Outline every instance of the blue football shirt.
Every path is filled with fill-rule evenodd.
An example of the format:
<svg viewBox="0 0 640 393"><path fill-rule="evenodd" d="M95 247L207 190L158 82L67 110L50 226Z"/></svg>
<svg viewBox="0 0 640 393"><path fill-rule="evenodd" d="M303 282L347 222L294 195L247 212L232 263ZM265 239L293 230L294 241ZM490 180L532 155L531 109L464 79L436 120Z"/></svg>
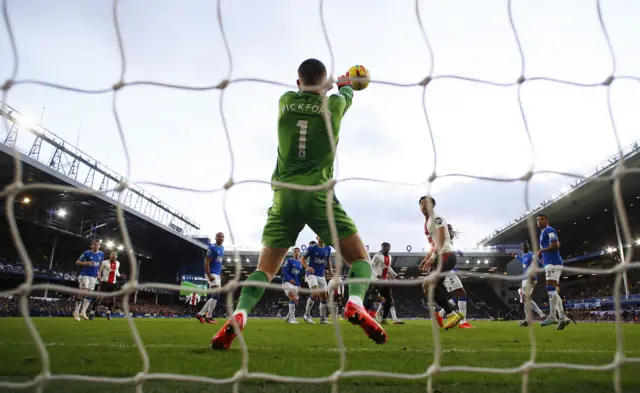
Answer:
<svg viewBox="0 0 640 393"><path fill-rule="evenodd" d="M542 230L540 234L540 248L543 249L549 247L553 243L558 243L558 234L556 230L550 226L548 226ZM545 252L542 253L543 261L544 265L562 265L563 261L560 255L559 249Z"/></svg>
<svg viewBox="0 0 640 393"><path fill-rule="evenodd" d="M209 245L207 252L206 257L211 259L210 264L210 270L211 274L220 275L222 270L222 266L224 254L224 246L220 245L219 247L216 243Z"/></svg>
<svg viewBox="0 0 640 393"><path fill-rule="evenodd" d="M304 254L305 259L307 264L314 269L314 275L321 277L325 276L324 275L325 267L329 260L331 252L331 246L320 247L315 245L307 248Z"/></svg>
<svg viewBox="0 0 640 393"><path fill-rule="evenodd" d="M91 262L91 266L83 266L80 273L80 276L97 277L98 275L101 264L104 260L104 253L101 251L94 252L90 250L86 250L88 251L84 251L78 259L83 262Z"/></svg>
<svg viewBox="0 0 640 393"><path fill-rule="evenodd" d="M288 258L283 265L282 272L283 282L290 282L291 280L295 281L295 286L300 286L300 274L302 270L302 266L299 260L292 258Z"/></svg>

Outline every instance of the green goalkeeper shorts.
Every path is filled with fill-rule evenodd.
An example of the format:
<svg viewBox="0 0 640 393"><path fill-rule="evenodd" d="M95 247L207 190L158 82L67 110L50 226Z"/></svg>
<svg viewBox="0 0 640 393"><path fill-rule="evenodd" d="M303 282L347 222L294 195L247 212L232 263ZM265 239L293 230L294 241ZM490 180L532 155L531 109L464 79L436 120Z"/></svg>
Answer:
<svg viewBox="0 0 640 393"><path fill-rule="evenodd" d="M309 192L282 189L274 191L273 201L272 205L268 210L267 222L263 230L262 245L273 248L288 248L294 245L299 234L306 224L321 238L326 245L332 245L326 206L327 200L327 191ZM342 239L357 233L357 228L354 222L346 213L334 194L333 203L333 212L338 238Z"/></svg>

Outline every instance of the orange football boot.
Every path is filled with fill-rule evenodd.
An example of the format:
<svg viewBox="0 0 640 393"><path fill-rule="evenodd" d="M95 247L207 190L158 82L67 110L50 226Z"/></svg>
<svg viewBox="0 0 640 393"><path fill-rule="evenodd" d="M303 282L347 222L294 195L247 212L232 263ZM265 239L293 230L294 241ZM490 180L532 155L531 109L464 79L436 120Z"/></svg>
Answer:
<svg viewBox="0 0 640 393"><path fill-rule="evenodd" d="M377 344L383 344L387 342L388 338L387 334L378 322L373 318L370 315L362 306L359 306L352 302L348 302L345 308L344 318L354 325L360 326L368 337Z"/></svg>
<svg viewBox="0 0 640 393"><path fill-rule="evenodd" d="M230 346L237 335L236 332L236 328L232 322L234 318L240 330L243 330L244 324L244 318L242 314L238 313L230 318L217 333L213 338L211 342L211 348L214 350L227 350Z"/></svg>
<svg viewBox="0 0 640 393"><path fill-rule="evenodd" d="M439 326L442 327L443 327L443 319L439 312L436 312L436 320Z"/></svg>

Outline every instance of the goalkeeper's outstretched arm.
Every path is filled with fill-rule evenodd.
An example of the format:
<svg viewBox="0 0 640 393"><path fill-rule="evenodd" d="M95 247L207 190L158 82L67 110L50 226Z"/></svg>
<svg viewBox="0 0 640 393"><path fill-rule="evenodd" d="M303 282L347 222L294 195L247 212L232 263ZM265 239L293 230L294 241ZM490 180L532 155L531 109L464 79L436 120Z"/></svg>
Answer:
<svg viewBox="0 0 640 393"><path fill-rule="evenodd" d="M348 76L344 75L339 77L337 82L338 88L338 93L334 94L329 97L329 107L331 111L331 115L334 121L341 121L343 116L352 104L354 93L353 87L351 86L351 82Z"/></svg>

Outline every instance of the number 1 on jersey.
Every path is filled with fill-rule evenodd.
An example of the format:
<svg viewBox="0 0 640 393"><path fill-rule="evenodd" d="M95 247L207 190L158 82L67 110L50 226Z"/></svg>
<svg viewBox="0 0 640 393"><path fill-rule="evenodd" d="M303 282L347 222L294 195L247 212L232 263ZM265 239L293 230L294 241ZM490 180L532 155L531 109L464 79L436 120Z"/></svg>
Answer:
<svg viewBox="0 0 640 393"><path fill-rule="evenodd" d="M308 121L306 120L300 120L296 123L299 128L299 143L298 147L299 149L298 153L298 157L303 158L307 157L306 156L306 144L308 125Z"/></svg>

